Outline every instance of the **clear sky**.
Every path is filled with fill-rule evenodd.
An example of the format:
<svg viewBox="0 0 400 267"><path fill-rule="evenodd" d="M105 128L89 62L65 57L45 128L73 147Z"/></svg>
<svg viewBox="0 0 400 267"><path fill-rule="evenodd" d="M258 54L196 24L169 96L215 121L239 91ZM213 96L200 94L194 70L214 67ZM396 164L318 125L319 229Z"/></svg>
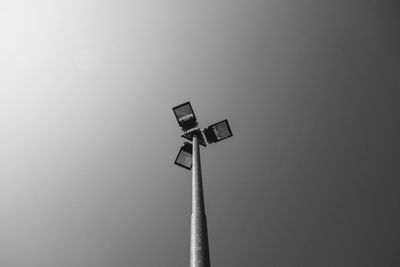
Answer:
<svg viewBox="0 0 400 267"><path fill-rule="evenodd" d="M1 0L0 5L0 267L176 267L189 265L189 243L191 204L191 173L172 164L182 143L179 129L171 108L190 99L201 127L227 118L235 136L202 150L203 177L212 266L331 267L400 266L399 113L400 65L400 5L397 0L374 1L370 0L245 0L182 1L140 0L83 0L56 1Z"/></svg>

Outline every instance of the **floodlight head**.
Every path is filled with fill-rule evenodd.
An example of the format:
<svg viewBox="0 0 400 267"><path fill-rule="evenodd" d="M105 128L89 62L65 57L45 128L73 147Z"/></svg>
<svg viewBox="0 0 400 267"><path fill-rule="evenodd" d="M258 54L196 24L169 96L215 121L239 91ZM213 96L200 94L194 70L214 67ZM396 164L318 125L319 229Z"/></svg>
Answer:
<svg viewBox="0 0 400 267"><path fill-rule="evenodd" d="M183 131L187 131L193 128L197 127L198 123L195 115L191 106L190 102L186 102L173 108L174 113L178 121L179 126L181 127Z"/></svg>
<svg viewBox="0 0 400 267"><path fill-rule="evenodd" d="M181 167L185 168L189 170L192 168L192 144L185 142L183 146L181 148L175 160L174 164L175 164Z"/></svg>
<svg viewBox="0 0 400 267"><path fill-rule="evenodd" d="M223 120L208 127L203 130L206 137L208 143L215 143L223 140L232 136L232 132L229 125L227 120Z"/></svg>

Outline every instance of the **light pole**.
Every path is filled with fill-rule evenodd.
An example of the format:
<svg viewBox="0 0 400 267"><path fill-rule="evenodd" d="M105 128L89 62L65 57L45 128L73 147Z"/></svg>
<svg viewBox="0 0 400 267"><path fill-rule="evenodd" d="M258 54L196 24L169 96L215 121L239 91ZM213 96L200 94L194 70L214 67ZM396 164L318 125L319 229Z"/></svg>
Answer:
<svg viewBox="0 0 400 267"><path fill-rule="evenodd" d="M200 150L199 141L197 135L193 135L193 159L192 182L192 204L191 227L190 259L190 267L209 267L210 265L207 225L204 202L204 198L202 182L202 178L200 154Z"/></svg>
<svg viewBox="0 0 400 267"><path fill-rule="evenodd" d="M190 248L190 267L210 267L210 263L208 239L207 223L205 211L200 154L200 144L206 146L203 133L208 143L215 143L232 136L232 133L227 120L220 121L202 130L199 129L196 117L189 102L187 102L173 108L174 112L179 124L184 132L183 137L193 142L193 145L187 142L182 146L175 160L175 164L190 170L192 168L192 206Z"/></svg>

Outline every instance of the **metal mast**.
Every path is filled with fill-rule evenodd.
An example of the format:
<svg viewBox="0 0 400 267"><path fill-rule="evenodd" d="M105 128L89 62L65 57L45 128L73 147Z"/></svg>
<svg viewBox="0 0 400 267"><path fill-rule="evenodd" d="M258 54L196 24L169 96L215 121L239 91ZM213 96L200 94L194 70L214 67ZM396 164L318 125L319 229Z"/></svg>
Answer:
<svg viewBox="0 0 400 267"><path fill-rule="evenodd" d="M194 134L193 139L193 152L192 187L192 204L191 227L190 259L190 267L209 267L210 265L207 225L204 202L201 167L200 150L198 136Z"/></svg>

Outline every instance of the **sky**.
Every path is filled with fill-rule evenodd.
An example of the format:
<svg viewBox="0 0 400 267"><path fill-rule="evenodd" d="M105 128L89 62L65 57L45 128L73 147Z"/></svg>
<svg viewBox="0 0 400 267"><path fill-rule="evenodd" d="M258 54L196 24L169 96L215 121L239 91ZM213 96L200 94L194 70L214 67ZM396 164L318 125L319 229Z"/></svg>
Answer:
<svg viewBox="0 0 400 267"><path fill-rule="evenodd" d="M190 100L201 128L228 118L234 137L201 149L203 180L212 266L330 267L341 266L400 266L399 122L400 54L400 6L397 0L369 0L254 0L172 1L150 0L86 0L54 1L1 0L0 8L0 267L175 267L189 265L191 198L191 172L172 164L183 141L172 107Z"/></svg>

